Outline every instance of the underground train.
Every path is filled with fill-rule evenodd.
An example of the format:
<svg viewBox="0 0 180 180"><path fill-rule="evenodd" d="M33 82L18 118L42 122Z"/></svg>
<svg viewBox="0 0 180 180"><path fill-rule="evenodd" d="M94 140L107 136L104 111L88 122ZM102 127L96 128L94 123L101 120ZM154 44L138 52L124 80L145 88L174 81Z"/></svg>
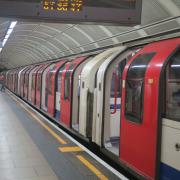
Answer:
<svg viewBox="0 0 180 180"><path fill-rule="evenodd" d="M6 72L6 87L16 94L44 112L50 117L60 124L74 132L79 136L83 138L88 139L90 143L96 144L102 151L129 171L141 179L160 179L164 180L171 179L175 180L180 179L180 38L174 38L150 43L139 48L130 48L123 46L110 49L95 55L62 59L58 61L50 61L39 64L31 65L10 70Z"/></svg>

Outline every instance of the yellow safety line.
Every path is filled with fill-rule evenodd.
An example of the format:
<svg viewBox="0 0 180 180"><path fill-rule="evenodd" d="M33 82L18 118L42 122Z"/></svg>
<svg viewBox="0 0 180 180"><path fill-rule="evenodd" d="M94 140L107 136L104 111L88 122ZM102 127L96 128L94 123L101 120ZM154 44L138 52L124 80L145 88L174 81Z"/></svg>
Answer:
<svg viewBox="0 0 180 180"><path fill-rule="evenodd" d="M104 175L94 166L87 160L82 156L80 155L75 156L87 167L89 168L87 169L90 169L99 179L104 180L108 180L108 178Z"/></svg>
<svg viewBox="0 0 180 180"><path fill-rule="evenodd" d="M60 150L58 151L65 152L79 152L84 150L78 146L73 146L75 147L63 147L57 148Z"/></svg>
<svg viewBox="0 0 180 180"><path fill-rule="evenodd" d="M43 127L55 138L58 139L56 140L62 144L67 144L67 142L65 141L58 135L48 126L43 122L36 116L22 105L23 104L18 101L12 96L11 97L17 102L18 102L21 107L29 114Z"/></svg>
<svg viewBox="0 0 180 180"><path fill-rule="evenodd" d="M66 141L65 141L61 138L50 128L44 123L36 116L22 105L22 103L20 102L10 94L11 97L17 102L18 102L21 107L29 114L42 126L55 138L62 144L67 144ZM103 180L108 180L108 178L104 175L103 175L101 171L100 171L87 160L82 156L80 155L75 156L89 169L100 179ZM75 152L82 151L84 150L79 147L80 146L77 146L73 147L67 147L57 148L62 152Z"/></svg>
<svg viewBox="0 0 180 180"><path fill-rule="evenodd" d="M42 125L40 126L43 126L53 137L57 139L57 141L61 143L62 144L67 144L67 142L65 141L58 135L49 127L38 118L33 114L34 113L29 112L32 117L40 124Z"/></svg>

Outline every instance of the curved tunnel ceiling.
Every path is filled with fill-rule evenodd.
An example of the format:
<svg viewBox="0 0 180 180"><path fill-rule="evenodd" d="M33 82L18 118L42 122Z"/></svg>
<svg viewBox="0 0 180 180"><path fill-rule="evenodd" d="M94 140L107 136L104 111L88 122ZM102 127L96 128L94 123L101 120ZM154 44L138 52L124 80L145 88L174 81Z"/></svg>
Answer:
<svg viewBox="0 0 180 180"><path fill-rule="evenodd" d="M24 21L18 22L13 32L4 47L0 55L0 66L4 66L8 68L12 68L37 62L60 58L61 57L86 51L95 49L109 45L114 45L126 41L155 34L161 32L180 28L180 0L143 0L142 17L142 21L141 25L136 26L132 27L112 26L91 25L67 24L43 23ZM2 42L9 26L11 22L7 19L3 18L0 18L0 42Z"/></svg>

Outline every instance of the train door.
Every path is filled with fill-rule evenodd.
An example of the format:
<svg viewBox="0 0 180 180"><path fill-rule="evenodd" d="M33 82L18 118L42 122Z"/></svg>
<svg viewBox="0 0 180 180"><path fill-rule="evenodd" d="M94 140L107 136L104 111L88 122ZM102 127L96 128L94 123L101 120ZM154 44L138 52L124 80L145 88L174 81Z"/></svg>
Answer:
<svg viewBox="0 0 180 180"><path fill-rule="evenodd" d="M73 73L72 90L73 90L72 93L72 106L71 104L72 108L71 123L71 125L72 129L78 132L79 128L79 113L80 97L80 91L81 79L81 75L80 75L83 68L86 64L86 63L90 61L93 57L89 57L85 59L85 57L83 60L74 71Z"/></svg>
<svg viewBox="0 0 180 180"><path fill-rule="evenodd" d="M165 88L161 87L159 88L163 88L165 91L163 104L164 110L162 122L162 136L161 151L161 155L160 178L163 180L168 179L177 180L175 179L180 179L180 49L178 49L178 50L170 59L168 63L164 72L165 80L163 84Z"/></svg>
<svg viewBox="0 0 180 180"><path fill-rule="evenodd" d="M27 67L26 67L19 72L19 76L18 80L19 78L18 83L18 95L20 95L21 97L23 87L22 82L23 84L23 81L24 77L23 79L24 73Z"/></svg>
<svg viewBox="0 0 180 180"><path fill-rule="evenodd" d="M54 65L54 63L52 64L45 69L42 75L42 84L41 99L41 108L45 111L47 111L47 94L48 96L47 91L47 81L46 76L47 78L47 73L49 72L50 68L52 68Z"/></svg>
<svg viewBox="0 0 180 180"><path fill-rule="evenodd" d="M146 73L149 64L153 58L157 54L154 52L146 53L142 52L144 53L138 55L133 61L130 65L127 71L126 80L123 76L123 92L122 97L124 98L121 105L124 105L121 116L121 121L120 158L122 161L127 162L134 166L136 168L144 173L150 177L155 177L155 168L157 141L157 119L154 119L151 123L151 118L148 113L148 118L145 110L149 111L151 109L144 109L153 101L157 104L153 98L150 100L145 98L148 92L151 93L151 89L144 89L152 86L149 78L149 83L146 84ZM153 84L154 88L156 84Z"/></svg>
<svg viewBox="0 0 180 180"><path fill-rule="evenodd" d="M36 92L36 95L35 100L36 98L35 103L35 104L39 109L41 105L41 92L42 78L42 70L40 74L40 72L38 72L37 77Z"/></svg>
<svg viewBox="0 0 180 180"><path fill-rule="evenodd" d="M32 71L34 67L35 66L31 66L29 70L25 73L25 80L24 91L24 95L25 99L29 100L28 99L28 95L31 88L32 78Z"/></svg>
<svg viewBox="0 0 180 180"><path fill-rule="evenodd" d="M73 86L74 78L74 71L79 67L81 67L83 61L85 61L88 59L85 57L79 57L81 58L77 58L69 63L66 69L66 71L63 71L63 76L62 80L63 84L64 84L62 88L61 101L61 106L63 110L61 114L61 122L63 122L66 126L71 127L72 123L72 109L73 97L73 93L76 88L76 85L75 87ZM76 103L76 107L77 109L77 105ZM75 98L74 99L75 101Z"/></svg>
<svg viewBox="0 0 180 180"><path fill-rule="evenodd" d="M17 93L15 92L16 90L16 74L17 70L18 69L14 70L13 75L13 92Z"/></svg>
<svg viewBox="0 0 180 180"><path fill-rule="evenodd" d="M18 74L20 70L21 69L17 69L15 75L15 92L17 95L18 91Z"/></svg>
<svg viewBox="0 0 180 180"><path fill-rule="evenodd" d="M18 75L18 83L17 90L17 94L20 95L20 86L21 82L20 84L20 78L22 73L25 68L21 68L23 69L19 70Z"/></svg>
<svg viewBox="0 0 180 180"><path fill-rule="evenodd" d="M42 89L42 81L43 77L42 79L43 73L45 70L50 64L47 64L43 66L42 67L37 73L37 80L36 85L37 83L36 88L36 95L35 100L36 98L35 103L35 104L39 109L41 106L41 101L42 97L41 99Z"/></svg>
<svg viewBox="0 0 180 180"><path fill-rule="evenodd" d="M31 95L31 100L32 104L34 104L35 106L36 102L36 93L37 79L37 74L39 70L43 67L43 65L39 65L38 67L37 65L37 68L33 70L32 81L32 87L31 92L32 90Z"/></svg>
<svg viewBox="0 0 180 180"><path fill-rule="evenodd" d="M55 117L58 122L60 120L61 110L61 96L62 80L62 73L65 68L65 65L63 65L60 69L57 76L56 81L56 92L55 96L56 94L55 101Z"/></svg>
<svg viewBox="0 0 180 180"><path fill-rule="evenodd" d="M31 97L28 99L33 103L31 104L35 105L36 97L36 88L37 76L37 72L39 68L38 68L33 72L32 76L32 80L31 93Z"/></svg>
<svg viewBox="0 0 180 180"><path fill-rule="evenodd" d="M53 68L51 69L50 70L48 75L47 76L48 83L46 84L48 84L47 91L48 94L47 99L47 109L49 114L53 117L54 117L55 113L55 100L56 84L56 77L61 66L64 66L62 65L66 62L64 60L60 60L62 61L57 62Z"/></svg>
<svg viewBox="0 0 180 180"><path fill-rule="evenodd" d="M23 97L26 98L27 98L28 92L29 78L29 73L31 69L31 66L30 68L27 72L26 70L24 82L24 92Z"/></svg>
<svg viewBox="0 0 180 180"><path fill-rule="evenodd" d="M69 127L70 125L70 114L71 108L70 110L71 94L71 74L73 69L75 65L74 63L69 63L69 64L66 70L63 71L62 78L63 85L61 89L61 107L63 110L62 112L61 110L61 115L60 119L62 123L63 123Z"/></svg>
<svg viewBox="0 0 180 180"><path fill-rule="evenodd" d="M33 90L34 90L33 87L34 89L34 84L35 82L34 81L33 74L37 67L35 66L34 66L29 73L29 77L28 90L27 99L31 102L32 89Z"/></svg>
<svg viewBox="0 0 180 180"><path fill-rule="evenodd" d="M21 75L21 84L20 93L21 97L24 97L25 83L26 83L25 78L26 73L29 69L30 67L29 66L24 70L23 71Z"/></svg>
<svg viewBox="0 0 180 180"><path fill-rule="evenodd" d="M48 94L50 94L52 89L52 80L51 76L52 78L52 73L50 72L51 70L50 68L46 75L45 82L46 82L45 85L45 97L44 110L47 111L48 111ZM54 63L54 66L52 68L56 65Z"/></svg>
<svg viewBox="0 0 180 180"><path fill-rule="evenodd" d="M36 90L36 70L35 70L32 75L32 80L31 93L31 98L28 99L33 103L31 104L35 104L35 100ZM29 96L30 96L30 95L29 94Z"/></svg>
<svg viewBox="0 0 180 180"><path fill-rule="evenodd" d="M73 101L73 109L72 124L72 129L73 129L78 132L79 130L79 120L78 116L79 118L79 114L80 98L80 94L81 78L81 71L76 75L74 75L78 78L77 81L74 81L74 83L77 83L72 86L77 86L77 91L73 93L77 98L77 100Z"/></svg>
<svg viewBox="0 0 180 180"><path fill-rule="evenodd" d="M103 114L103 138L102 136L103 142L103 147L117 156L119 155L119 151L120 131L120 121L121 101L121 95L122 77L122 73L127 61L128 60L124 59L119 63L114 65L112 70L110 69L105 76L105 96Z"/></svg>

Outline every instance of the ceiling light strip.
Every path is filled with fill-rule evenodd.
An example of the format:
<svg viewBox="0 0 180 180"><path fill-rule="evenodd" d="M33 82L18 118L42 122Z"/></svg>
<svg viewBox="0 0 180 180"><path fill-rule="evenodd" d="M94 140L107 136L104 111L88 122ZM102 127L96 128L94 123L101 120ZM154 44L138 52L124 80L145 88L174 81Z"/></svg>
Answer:
<svg viewBox="0 0 180 180"><path fill-rule="evenodd" d="M17 23L17 21L12 21L8 29L4 39L2 43L2 47L4 47L8 39L13 31L13 30ZM0 48L0 53L2 50L2 48Z"/></svg>

